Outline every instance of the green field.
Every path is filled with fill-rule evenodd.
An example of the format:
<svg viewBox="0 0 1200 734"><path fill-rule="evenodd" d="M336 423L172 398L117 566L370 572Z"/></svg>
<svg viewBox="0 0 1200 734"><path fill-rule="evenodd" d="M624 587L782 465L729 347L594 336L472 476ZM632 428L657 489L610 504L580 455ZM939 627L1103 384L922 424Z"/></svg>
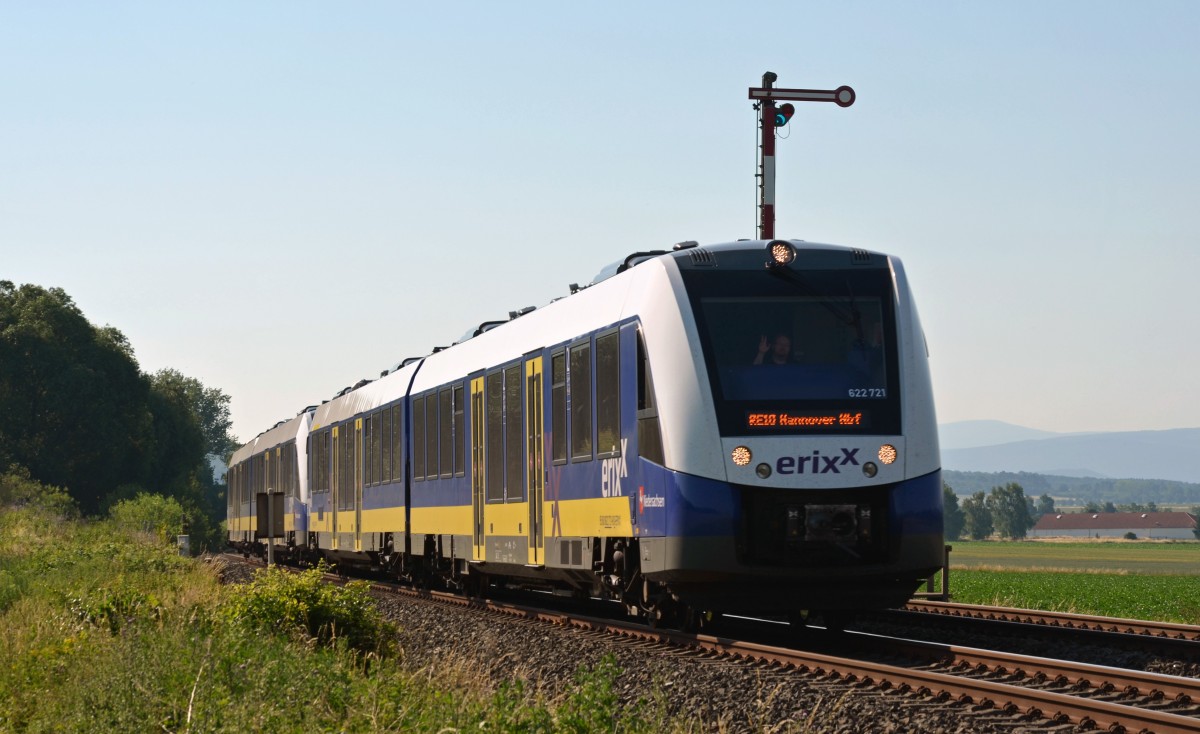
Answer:
<svg viewBox="0 0 1200 734"><path fill-rule="evenodd" d="M954 602L1007 606L1118 617L1200 624L1200 543L1072 542L961 542L952 543L950 589Z"/></svg>
<svg viewBox="0 0 1200 734"><path fill-rule="evenodd" d="M1048 542L1036 541L1014 542L985 542L955 541L950 557L952 569L975 569L996 570L1019 569L1054 570L1097 573L1164 574L1200 576L1200 542L1157 543L1135 542Z"/></svg>

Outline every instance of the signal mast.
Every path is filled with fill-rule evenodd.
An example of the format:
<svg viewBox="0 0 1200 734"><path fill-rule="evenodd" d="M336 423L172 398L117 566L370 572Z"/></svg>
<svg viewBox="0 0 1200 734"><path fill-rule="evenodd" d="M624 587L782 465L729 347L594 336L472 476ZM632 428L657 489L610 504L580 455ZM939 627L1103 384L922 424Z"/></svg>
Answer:
<svg viewBox="0 0 1200 734"><path fill-rule="evenodd" d="M772 87L778 76L769 71L763 74L762 87L749 87L749 99L756 100L755 109L759 110L760 154L758 177L759 181L759 214L758 235L760 239L774 239L775 175L775 134L777 129L786 125L796 111L794 105L786 103L776 107L776 101L789 101L832 102L843 108L851 106L857 97L851 87L843 85L834 90L785 89Z"/></svg>

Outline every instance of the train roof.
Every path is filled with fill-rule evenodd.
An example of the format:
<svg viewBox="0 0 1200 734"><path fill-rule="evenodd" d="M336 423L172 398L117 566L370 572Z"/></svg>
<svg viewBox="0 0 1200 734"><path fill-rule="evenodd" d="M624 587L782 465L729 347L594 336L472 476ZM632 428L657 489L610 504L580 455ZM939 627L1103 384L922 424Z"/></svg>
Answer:
<svg viewBox="0 0 1200 734"><path fill-rule="evenodd" d="M313 408L307 408L290 420L282 421L245 444L233 453L229 462L229 466L233 466L253 456L292 440L296 438L301 431L306 431L313 412Z"/></svg>
<svg viewBox="0 0 1200 734"><path fill-rule="evenodd" d="M642 268L638 266L666 258L674 259L681 268L716 266L720 261L735 262L740 266L757 262L773 240L757 239L701 245L694 241L679 242L672 249L638 251L605 267L584 287L572 284L570 296L558 298L540 308L525 308L509 313L509 320L486 321L465 333L457 343L423 357L409 358L383 372L379 379L357 383L315 409L311 429L333 425L401 399L410 389L415 393L442 384L452 376L469 374L520 358L526 345L551 346L620 321L631 291L648 286L663 273L661 261L658 267ZM785 241L802 252L849 253L858 260L886 261L887 255L837 245L793 239ZM294 431L276 442L272 437L275 432L284 430L282 423L235 452L231 465L295 436Z"/></svg>
<svg viewBox="0 0 1200 734"><path fill-rule="evenodd" d="M316 409L312 425L313 429L336 424L353 416L368 412L400 399L406 394L413 376L421 366L421 361L416 361L402 366L380 378L365 384L321 405Z"/></svg>

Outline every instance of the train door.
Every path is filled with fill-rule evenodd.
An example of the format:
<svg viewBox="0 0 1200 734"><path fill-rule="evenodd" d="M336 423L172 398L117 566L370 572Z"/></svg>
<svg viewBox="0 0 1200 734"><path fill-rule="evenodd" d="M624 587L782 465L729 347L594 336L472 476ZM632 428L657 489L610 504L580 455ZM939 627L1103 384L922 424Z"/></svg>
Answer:
<svg viewBox="0 0 1200 734"><path fill-rule="evenodd" d="M480 376L471 380L471 418L470 441L471 467L471 485L473 520L473 561L485 561L484 540L484 508L485 504L484 489L485 474L484 457L484 377Z"/></svg>
<svg viewBox="0 0 1200 734"><path fill-rule="evenodd" d="M339 513L342 478L341 467L342 463L340 430L338 426L333 426L332 431L332 475L330 499L330 509L332 521L330 538L331 548L336 551L339 547Z"/></svg>
<svg viewBox="0 0 1200 734"><path fill-rule="evenodd" d="M354 507L355 511L353 532L354 536L354 547L357 552L362 550L361 534L363 495L363 456L364 452L363 441L363 418L355 418L353 449L352 453L353 461Z"/></svg>
<svg viewBox="0 0 1200 734"><path fill-rule="evenodd" d="M543 502L545 480L543 430L543 358L539 356L527 359L525 363L526 435L527 496L529 504L529 548L528 561L532 566L545 564L544 553Z"/></svg>

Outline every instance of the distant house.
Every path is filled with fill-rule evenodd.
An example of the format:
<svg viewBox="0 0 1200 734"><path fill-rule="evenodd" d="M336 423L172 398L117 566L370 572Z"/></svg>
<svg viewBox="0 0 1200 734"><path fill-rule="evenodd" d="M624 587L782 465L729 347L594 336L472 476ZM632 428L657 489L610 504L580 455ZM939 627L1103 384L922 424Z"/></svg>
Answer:
<svg viewBox="0 0 1200 734"><path fill-rule="evenodd" d="M1197 527L1197 517L1185 512L1119 512L1115 513L1092 513L1044 514L1028 534L1029 538L1066 537L1119 538L1133 532L1139 539L1195 539L1194 531Z"/></svg>

